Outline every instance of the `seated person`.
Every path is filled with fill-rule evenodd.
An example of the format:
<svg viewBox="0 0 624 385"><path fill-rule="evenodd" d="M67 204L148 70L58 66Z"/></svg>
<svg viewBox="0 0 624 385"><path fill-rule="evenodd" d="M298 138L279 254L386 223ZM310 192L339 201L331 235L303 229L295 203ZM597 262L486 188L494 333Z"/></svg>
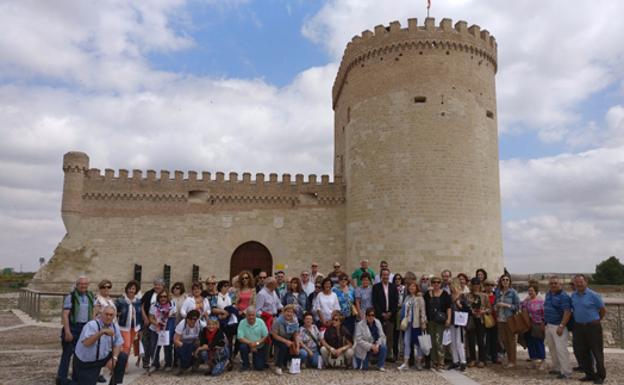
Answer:
<svg viewBox="0 0 624 385"><path fill-rule="evenodd" d="M198 310L192 309L186 315L186 319L184 319L175 327L174 344L176 354L179 360L178 376L186 370L198 364L194 354L196 349L199 344L199 336L201 329L201 325L199 321L200 313Z"/></svg>
<svg viewBox="0 0 624 385"><path fill-rule="evenodd" d="M275 346L276 357L275 368L275 373L281 375L283 370L286 366L288 360L292 358L299 357L299 342L298 338L299 328L299 324L295 314L296 308L294 304L289 304L284 306L282 314L273 323L271 333Z"/></svg>
<svg viewBox="0 0 624 385"><path fill-rule="evenodd" d="M252 306L248 306L245 311L245 318L240 323L238 327L237 336L239 343L239 348L242 364L241 371L250 370L249 355L250 351L252 354L253 365L255 370L264 370L266 366L268 330L263 320L256 317L256 309Z"/></svg>
<svg viewBox="0 0 624 385"><path fill-rule="evenodd" d="M376 356L377 360L377 364L380 371L385 371L384 367L386 356L386 337L383 331L381 323L375 316L375 308L369 307L366 311L365 319L357 323L355 334L355 339L356 343L355 352L356 365L358 369L367 370L369 362L370 356Z"/></svg>
<svg viewBox="0 0 624 385"><path fill-rule="evenodd" d="M321 354L323 361L327 367L337 367L342 366L346 368L351 368L354 354L353 348L353 341L352 336L346 327L342 325L343 317L340 310L334 310L331 315L331 325L327 328L321 341Z"/></svg>
<svg viewBox="0 0 624 385"><path fill-rule="evenodd" d="M195 351L195 356L199 357L200 362L207 364L208 367L204 374L207 375L217 376L224 372L229 362L229 349L227 339L224 332L219 327L219 321L215 319L208 319L206 327L202 329L199 337L200 345Z"/></svg>
<svg viewBox="0 0 624 385"><path fill-rule="evenodd" d="M314 323L313 314L309 312L304 313L303 325L299 331L300 348L299 353L301 359L301 363L313 368L318 368L320 352L320 331Z"/></svg>

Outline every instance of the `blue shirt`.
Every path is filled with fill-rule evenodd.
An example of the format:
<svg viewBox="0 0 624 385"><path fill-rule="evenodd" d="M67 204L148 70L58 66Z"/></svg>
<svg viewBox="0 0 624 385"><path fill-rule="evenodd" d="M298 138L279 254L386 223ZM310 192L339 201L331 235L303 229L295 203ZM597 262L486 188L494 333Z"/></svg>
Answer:
<svg viewBox="0 0 624 385"><path fill-rule="evenodd" d="M97 353L98 349L98 340L92 346L86 346L83 342L88 338L94 335L103 329L107 328L101 320L97 319L88 322L84 327L75 348L75 355L83 362L94 362L106 358L112 351L113 346L121 346L123 343L123 339L120 332L119 326L113 323L108 327L114 329L114 337L103 334L99 339L99 358Z"/></svg>
<svg viewBox="0 0 624 385"><path fill-rule="evenodd" d="M577 323L588 323L593 321L600 320L599 310L604 307L604 303L600 295L587 287L582 295L577 291L573 292L571 297L574 320Z"/></svg>
<svg viewBox="0 0 624 385"><path fill-rule="evenodd" d="M79 305L77 310L75 322L78 323L87 323L89 320L89 301L88 297L86 293L82 294L79 294L78 299L79 297ZM72 294L66 296L64 300L63 307L64 310L70 310L71 312L72 306Z"/></svg>
<svg viewBox="0 0 624 385"><path fill-rule="evenodd" d="M562 290L558 292L553 294L551 291L547 291L544 303L544 319L547 324L557 325L561 324L563 317L565 311L571 311L571 300L567 293Z"/></svg>

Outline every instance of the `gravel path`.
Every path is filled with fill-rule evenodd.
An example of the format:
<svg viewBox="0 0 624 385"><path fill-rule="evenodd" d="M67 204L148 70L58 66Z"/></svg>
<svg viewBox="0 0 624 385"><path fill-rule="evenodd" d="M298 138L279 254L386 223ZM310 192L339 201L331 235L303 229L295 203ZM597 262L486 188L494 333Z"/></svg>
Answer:
<svg viewBox="0 0 624 385"><path fill-rule="evenodd" d="M0 327L5 327L17 325L21 324L21 322L18 317L17 317L10 311L0 311Z"/></svg>

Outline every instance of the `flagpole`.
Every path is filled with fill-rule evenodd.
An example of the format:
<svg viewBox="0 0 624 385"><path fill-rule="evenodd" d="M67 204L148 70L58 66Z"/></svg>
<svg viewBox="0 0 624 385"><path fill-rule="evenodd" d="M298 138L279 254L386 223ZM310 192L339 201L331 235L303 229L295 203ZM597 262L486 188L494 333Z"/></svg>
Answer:
<svg viewBox="0 0 624 385"><path fill-rule="evenodd" d="M427 18L429 18L430 14L429 14L430 12L431 0L427 0Z"/></svg>

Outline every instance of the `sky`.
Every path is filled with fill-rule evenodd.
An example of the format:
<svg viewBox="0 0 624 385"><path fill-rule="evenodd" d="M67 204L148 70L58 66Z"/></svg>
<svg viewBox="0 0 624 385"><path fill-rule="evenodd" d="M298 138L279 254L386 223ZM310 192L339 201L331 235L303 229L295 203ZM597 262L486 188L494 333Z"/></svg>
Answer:
<svg viewBox="0 0 624 385"><path fill-rule="evenodd" d="M362 31L397 19L405 27L408 18L417 17L421 25L426 15L425 0L289 0L208 0L72 1L0 0L0 266L35 271L40 257L49 258L65 232L60 216L63 153L75 149L90 155L91 168L187 170L331 174L333 153L333 117L330 91L345 44ZM512 272L591 272L603 258L624 255L624 25L614 16L624 14L624 1L537 0L432 0L431 16L438 22L445 17L480 25L496 37L498 44L497 100L505 267Z"/></svg>

